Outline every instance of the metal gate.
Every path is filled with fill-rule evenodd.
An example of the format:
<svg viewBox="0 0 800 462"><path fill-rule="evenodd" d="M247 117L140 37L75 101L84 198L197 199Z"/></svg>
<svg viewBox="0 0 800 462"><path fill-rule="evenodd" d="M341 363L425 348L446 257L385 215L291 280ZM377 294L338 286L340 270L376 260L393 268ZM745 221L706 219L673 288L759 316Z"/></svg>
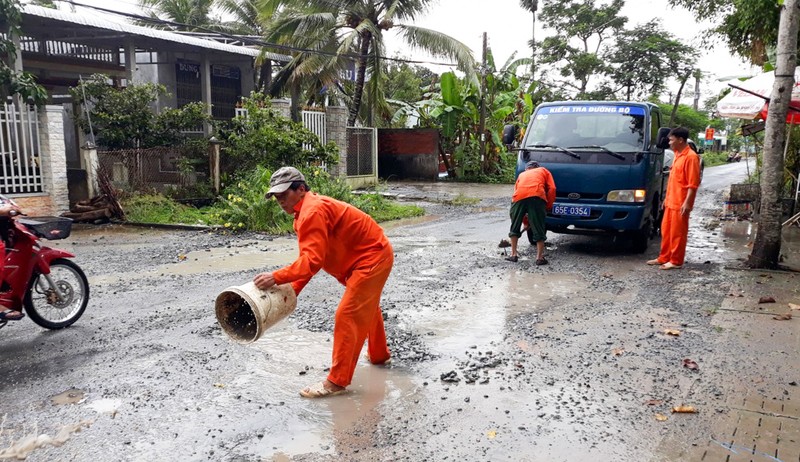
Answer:
<svg viewBox="0 0 800 462"><path fill-rule="evenodd" d="M14 194L43 192L42 176L40 165L40 158L38 113L35 107L24 106L21 111L12 103L0 104L0 155L2 159L0 163L0 194Z"/></svg>
<svg viewBox="0 0 800 462"><path fill-rule="evenodd" d="M304 127L313 133L318 137L321 144L324 145L327 143L326 127L326 113L318 111L301 111L302 123ZM307 150L311 149L311 145L304 145L303 148Z"/></svg>
<svg viewBox="0 0 800 462"><path fill-rule="evenodd" d="M346 176L377 176L377 131L375 128L353 127L347 127Z"/></svg>

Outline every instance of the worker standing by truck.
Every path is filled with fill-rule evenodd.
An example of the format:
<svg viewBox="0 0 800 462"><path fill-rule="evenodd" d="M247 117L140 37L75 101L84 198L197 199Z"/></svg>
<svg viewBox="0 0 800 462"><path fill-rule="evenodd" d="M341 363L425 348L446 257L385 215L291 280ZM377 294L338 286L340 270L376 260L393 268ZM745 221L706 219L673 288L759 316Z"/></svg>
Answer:
<svg viewBox="0 0 800 462"><path fill-rule="evenodd" d="M700 161L699 157L688 144L689 133L687 128L679 127L669 131L669 145L676 155L670 172L664 204L664 213L661 229L662 238L660 253L658 258L647 261L647 265L659 265L662 270L680 269L684 265L686 247L688 238L689 220L700 182Z"/></svg>

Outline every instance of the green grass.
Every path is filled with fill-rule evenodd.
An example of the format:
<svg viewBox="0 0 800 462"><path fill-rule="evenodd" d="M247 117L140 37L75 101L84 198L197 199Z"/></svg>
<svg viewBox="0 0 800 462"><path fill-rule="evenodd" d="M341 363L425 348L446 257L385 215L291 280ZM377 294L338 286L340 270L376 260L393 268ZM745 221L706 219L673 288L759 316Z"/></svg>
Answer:
<svg viewBox="0 0 800 462"><path fill-rule="evenodd" d="M135 195L120 201L128 221L142 223L205 225L211 223L209 217L210 213L209 209L199 209L179 203L162 195Z"/></svg>
<svg viewBox="0 0 800 462"><path fill-rule="evenodd" d="M231 195L222 199L212 206L199 209L178 203L167 197L159 195L135 195L122 200L122 206L128 221L142 223L204 225L218 225L227 229L261 231L278 234L292 232L292 218L283 211L274 200L266 201L261 193L258 198L248 201L239 196ZM353 204L367 213L379 222L424 215L424 210L419 206L402 204L388 200L378 194L367 194L353 198Z"/></svg>

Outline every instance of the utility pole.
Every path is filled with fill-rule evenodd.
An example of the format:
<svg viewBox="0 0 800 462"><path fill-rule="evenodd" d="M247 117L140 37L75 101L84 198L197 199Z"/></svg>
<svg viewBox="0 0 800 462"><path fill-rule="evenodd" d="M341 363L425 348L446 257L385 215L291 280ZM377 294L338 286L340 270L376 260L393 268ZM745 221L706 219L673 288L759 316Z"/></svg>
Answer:
<svg viewBox="0 0 800 462"><path fill-rule="evenodd" d="M488 58L487 55L488 50L487 39L487 33L483 32L482 61L480 69L481 80L480 99L479 132L480 159L483 171L486 171L486 153L485 146L486 142L485 135L486 105L486 85L487 63Z"/></svg>
<svg viewBox="0 0 800 462"><path fill-rule="evenodd" d="M532 83L535 79L535 52L536 54L535 35L536 13L538 7L538 0L532 0L531 6L532 18L532 35L531 46L532 50L531 61L531 66L530 70Z"/></svg>
<svg viewBox="0 0 800 462"><path fill-rule="evenodd" d="M699 106L700 92L700 80L702 76L702 72L698 69L694 72L695 82L695 89L693 107L694 110L697 111Z"/></svg>

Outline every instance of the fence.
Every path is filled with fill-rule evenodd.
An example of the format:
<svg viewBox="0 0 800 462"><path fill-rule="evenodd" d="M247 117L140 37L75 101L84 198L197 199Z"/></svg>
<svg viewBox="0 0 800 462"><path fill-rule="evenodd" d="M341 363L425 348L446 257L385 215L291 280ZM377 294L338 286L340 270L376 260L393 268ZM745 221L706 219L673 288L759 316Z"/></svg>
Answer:
<svg viewBox="0 0 800 462"><path fill-rule="evenodd" d="M204 161L195 165L190 164L184 148L179 147L166 147L110 151L98 151L98 166L105 171L115 188L121 189L128 192L164 192L169 188L189 187L208 179L208 163Z"/></svg>
<svg viewBox="0 0 800 462"><path fill-rule="evenodd" d="M40 167L40 158L38 113L35 107L24 106L21 111L12 103L6 103L0 106L0 155L2 159L0 163L0 193L5 194L36 193L43 192L42 174Z"/></svg>
<svg viewBox="0 0 800 462"><path fill-rule="evenodd" d="M375 128L347 127L347 134L346 172L347 176L377 176L377 134Z"/></svg>

